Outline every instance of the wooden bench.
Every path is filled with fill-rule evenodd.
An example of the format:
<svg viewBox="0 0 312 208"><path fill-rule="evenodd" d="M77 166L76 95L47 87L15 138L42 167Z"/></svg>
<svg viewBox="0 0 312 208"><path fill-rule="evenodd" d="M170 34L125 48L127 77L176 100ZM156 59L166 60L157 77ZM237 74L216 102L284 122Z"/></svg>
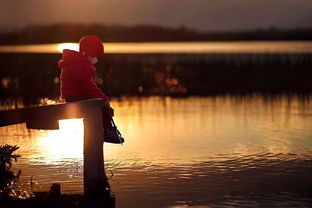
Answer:
<svg viewBox="0 0 312 208"><path fill-rule="evenodd" d="M84 126L84 149L83 153L84 179L84 194L90 196L100 196L107 193L109 190L109 185L105 174L104 165L103 142L104 136L103 131L102 112L104 108L107 108L107 103L100 99L91 99L80 101L67 103L26 108L24 108L13 110L0 111L0 127L22 123L26 123L26 127L30 129L43 129L50 130L59 128L57 120L77 118L83 118ZM114 110L108 107L109 109L113 111Z"/></svg>

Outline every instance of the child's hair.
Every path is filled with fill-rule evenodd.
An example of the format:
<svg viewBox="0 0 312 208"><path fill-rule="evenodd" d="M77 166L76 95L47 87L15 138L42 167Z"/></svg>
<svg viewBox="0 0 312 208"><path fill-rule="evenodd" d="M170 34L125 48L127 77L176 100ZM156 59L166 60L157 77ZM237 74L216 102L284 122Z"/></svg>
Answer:
<svg viewBox="0 0 312 208"><path fill-rule="evenodd" d="M84 52L86 56L91 57L101 57L104 53L104 47L102 41L96 36L88 35L83 37L82 37L79 42L79 50L82 54Z"/></svg>

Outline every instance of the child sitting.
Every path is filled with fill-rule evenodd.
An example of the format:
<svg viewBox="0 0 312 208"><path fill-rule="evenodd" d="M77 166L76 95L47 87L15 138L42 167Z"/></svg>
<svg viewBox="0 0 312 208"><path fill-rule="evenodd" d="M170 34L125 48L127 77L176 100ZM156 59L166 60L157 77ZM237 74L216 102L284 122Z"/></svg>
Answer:
<svg viewBox="0 0 312 208"><path fill-rule="evenodd" d="M101 41L98 37L89 35L81 38L79 42L79 52L72 50L67 49L63 50L63 57L58 63L59 68L62 70L60 78L61 82L61 95L63 99L67 102L77 101L86 99L99 98L106 102L107 106L103 111L104 141L112 143L123 143L124 139L122 138L120 133L116 127L109 111L109 99L97 86L94 81L96 74L96 70L94 66L98 61L98 58L104 54L104 49L103 45Z"/></svg>

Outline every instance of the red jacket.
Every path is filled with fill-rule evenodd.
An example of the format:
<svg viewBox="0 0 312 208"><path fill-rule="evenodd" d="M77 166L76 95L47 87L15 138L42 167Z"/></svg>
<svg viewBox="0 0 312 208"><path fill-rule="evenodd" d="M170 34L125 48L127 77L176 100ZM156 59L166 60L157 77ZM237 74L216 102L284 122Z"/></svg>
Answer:
<svg viewBox="0 0 312 208"><path fill-rule="evenodd" d="M96 74L96 70L88 59L88 58L84 56L81 53L68 49L63 50L63 55L62 59L58 63L58 65L62 70L60 78L61 82L61 94L62 98L66 99L75 98L101 98L106 101L110 99L97 87L94 81Z"/></svg>

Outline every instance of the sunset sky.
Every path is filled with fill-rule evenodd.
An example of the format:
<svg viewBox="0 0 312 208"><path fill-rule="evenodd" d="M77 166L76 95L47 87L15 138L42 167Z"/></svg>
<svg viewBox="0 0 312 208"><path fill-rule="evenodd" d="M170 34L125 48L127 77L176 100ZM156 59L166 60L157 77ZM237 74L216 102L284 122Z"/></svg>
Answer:
<svg viewBox="0 0 312 208"><path fill-rule="evenodd" d="M10 27L23 26L30 24L67 23L97 23L127 25L148 24L175 27L183 25L192 28L211 31L222 30L238 30L243 29L266 28L274 25L281 28L309 27L312 26L312 0L203 0L87 0L10 0L8 1L2 0L0 11L0 28L8 26Z"/></svg>

